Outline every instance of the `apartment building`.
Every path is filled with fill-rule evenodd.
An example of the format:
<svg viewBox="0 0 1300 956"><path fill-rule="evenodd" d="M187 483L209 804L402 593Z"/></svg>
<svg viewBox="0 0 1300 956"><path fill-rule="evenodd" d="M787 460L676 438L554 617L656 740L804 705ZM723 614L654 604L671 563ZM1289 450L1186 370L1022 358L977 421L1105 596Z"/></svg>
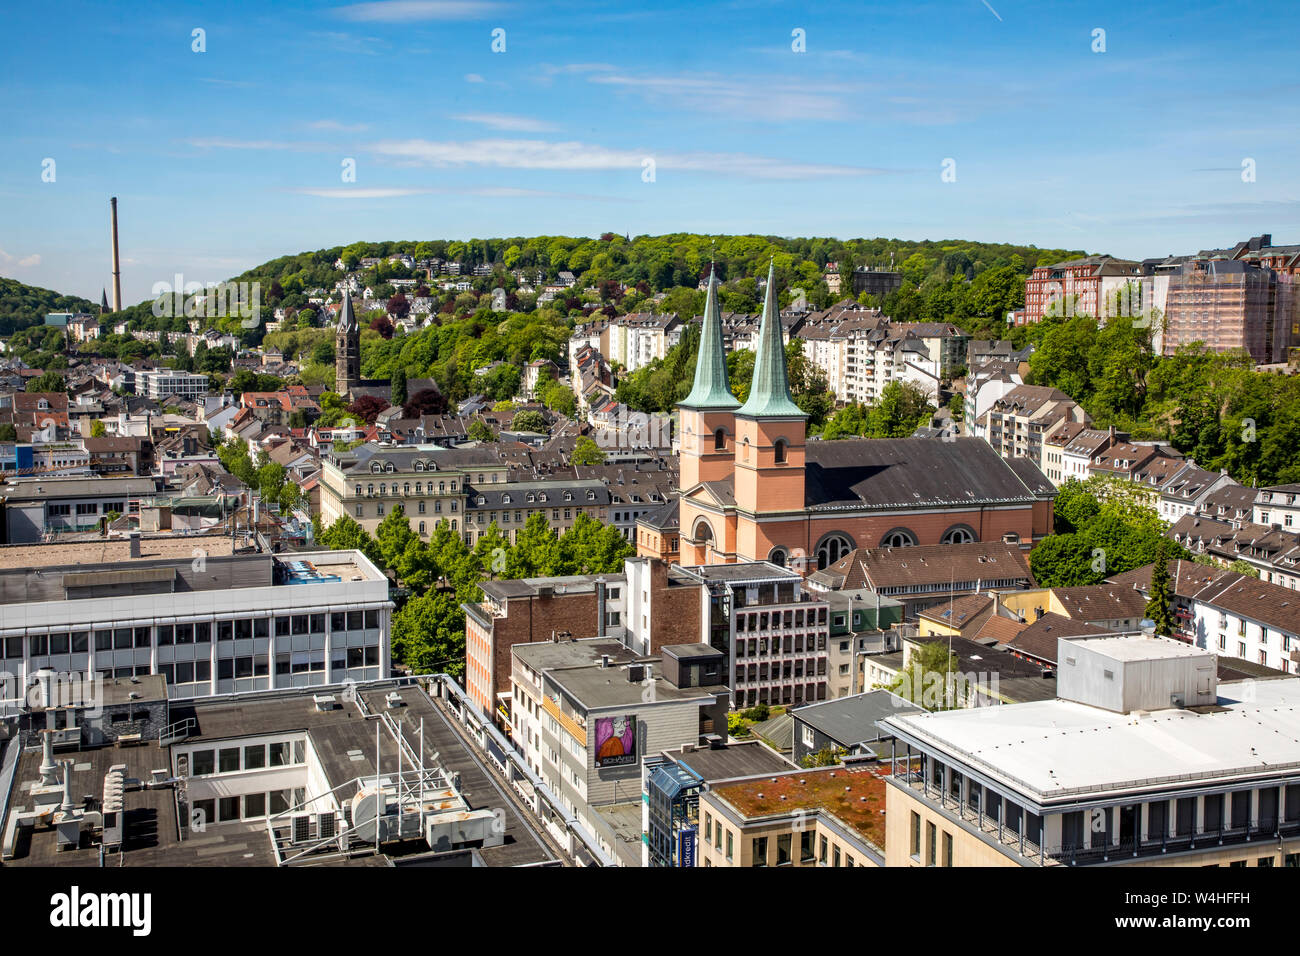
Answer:
<svg viewBox="0 0 1300 956"><path fill-rule="evenodd" d="M724 671L722 654L704 645L668 645L659 656L644 658L612 639L574 639L515 645L512 649L512 736L528 763L561 803L594 833L605 851L624 865L639 866L642 861L642 762L645 755L696 744L709 735L725 731L728 689L722 681Z"/></svg>
<svg viewBox="0 0 1300 956"><path fill-rule="evenodd" d="M1058 487L1065 481L1072 479L1083 480L1089 476L1088 469L1094 459L1114 442L1128 437L1116 432L1113 426L1105 430L1088 428L1083 422L1066 419L1050 430L1043 438L1042 453L1043 460L1042 469L1045 475Z"/></svg>
<svg viewBox="0 0 1300 956"><path fill-rule="evenodd" d="M993 402L979 422L980 435L1004 458L1025 457L1043 469L1045 439L1065 421L1086 424L1091 421L1086 411L1061 390L1043 386L1019 385Z"/></svg>
<svg viewBox="0 0 1300 956"><path fill-rule="evenodd" d="M1213 654L1160 638L1102 636L1061 641L1057 699L997 708L890 716L880 724L897 738L900 771L886 779L886 864L893 866L1300 866L1300 725L1296 713L1300 681L1293 679L1217 683ZM1243 739L1239 728L1244 719L1279 731Z"/></svg>
<svg viewBox="0 0 1300 956"><path fill-rule="evenodd" d="M481 582L482 602L462 604L466 617L466 659L465 688L471 701L506 733L510 733L510 692L511 649L514 645L546 641L557 635L623 639L624 629L626 578L622 575L573 575L504 580L489 580Z"/></svg>
<svg viewBox="0 0 1300 956"><path fill-rule="evenodd" d="M1165 312L1164 354L1173 354L1178 347L1198 340L1212 350L1245 349L1257 364L1284 362L1300 331L1297 322L1298 299L1295 285L1300 268L1300 246L1273 247L1271 235L1265 234L1236 244L1232 249L1207 250L1179 262L1169 270Z"/></svg>
<svg viewBox="0 0 1300 956"><path fill-rule="evenodd" d="M728 665L726 681L732 690L732 705L738 709L761 704L788 705L827 699L830 685L829 603L805 591L800 574L767 562L744 562L734 564L671 568L669 576L702 586L708 593L707 630L698 637L724 654Z"/></svg>
<svg viewBox="0 0 1300 956"><path fill-rule="evenodd" d="M1252 519L1254 523L1281 529L1300 532L1300 484L1286 484L1259 488L1253 506Z"/></svg>
<svg viewBox="0 0 1300 956"><path fill-rule="evenodd" d="M1141 288L1144 278L1140 263L1103 254L1036 267L1025 281L1025 305L1022 313L1018 313L1017 324L1037 323L1046 315L1086 315L1103 320L1128 310L1116 309L1116 296L1131 288L1135 291L1131 300L1140 303Z"/></svg>
<svg viewBox="0 0 1300 956"><path fill-rule="evenodd" d="M1014 590L1036 586L1024 552L1018 542L977 542L969 540L942 545L855 549L833 565L809 575L807 583L810 590L819 595L834 591L861 588L902 603L906 620L914 620L921 610L946 602L949 598L991 589Z"/></svg>
<svg viewBox="0 0 1300 956"><path fill-rule="evenodd" d="M1300 673L1300 607L1294 589L1220 567L1213 567L1177 559L1169 563L1170 584L1173 592L1172 611L1175 623L1175 637L1198 648L1264 668L1287 673ZM1110 578L1110 582L1149 597L1152 564Z"/></svg>
<svg viewBox="0 0 1300 956"><path fill-rule="evenodd" d="M135 372L135 393L154 400L162 400L172 397L190 400L198 400L208 393L210 385L208 376L171 369L158 368L154 369L140 369Z"/></svg>
<svg viewBox="0 0 1300 956"><path fill-rule="evenodd" d="M14 688L20 694L44 668L62 674L99 673L115 679L162 673L171 699L388 677L390 666L388 580L367 558L355 551L307 552L284 555L234 553L228 536L135 537L128 539L0 548L0 602L3 614L0 670L14 676Z"/></svg>
<svg viewBox="0 0 1300 956"><path fill-rule="evenodd" d="M628 373L634 371L657 359L665 358L667 350L677 341L674 332L680 335L681 322L676 313L661 314L649 313L629 313L610 322L602 334L602 353L611 364L621 364Z"/></svg>

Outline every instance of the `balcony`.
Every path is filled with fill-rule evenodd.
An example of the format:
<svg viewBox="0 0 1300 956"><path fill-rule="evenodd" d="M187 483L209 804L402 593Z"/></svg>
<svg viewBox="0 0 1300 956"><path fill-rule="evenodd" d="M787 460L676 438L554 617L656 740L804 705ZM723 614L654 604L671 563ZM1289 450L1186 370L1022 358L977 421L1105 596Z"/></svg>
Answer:
<svg viewBox="0 0 1300 956"><path fill-rule="evenodd" d="M961 803L957 798L932 784L927 787L920 771L896 774L895 779L909 788L916 797L975 828L995 843L1013 850L1025 859L1043 866L1079 866L1122 861L1126 859L1160 857L1172 853L1215 850L1221 847L1254 845L1276 849L1279 841L1300 837L1300 821L1259 820L1252 826L1221 828L1199 833L1125 840L1103 847L1093 848L1062 844L1042 847L1025 835L1022 841L1021 836L983 811Z"/></svg>

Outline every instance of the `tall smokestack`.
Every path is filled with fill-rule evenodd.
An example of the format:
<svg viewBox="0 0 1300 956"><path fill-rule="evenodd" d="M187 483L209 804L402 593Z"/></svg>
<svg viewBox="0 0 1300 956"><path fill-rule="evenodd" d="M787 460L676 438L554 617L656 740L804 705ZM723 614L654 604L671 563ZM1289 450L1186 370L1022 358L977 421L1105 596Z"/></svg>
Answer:
<svg viewBox="0 0 1300 956"><path fill-rule="evenodd" d="M111 211L112 257L114 291L113 302L113 309L115 313L121 310L120 260L119 251L117 209L117 200L115 196L110 199Z"/></svg>

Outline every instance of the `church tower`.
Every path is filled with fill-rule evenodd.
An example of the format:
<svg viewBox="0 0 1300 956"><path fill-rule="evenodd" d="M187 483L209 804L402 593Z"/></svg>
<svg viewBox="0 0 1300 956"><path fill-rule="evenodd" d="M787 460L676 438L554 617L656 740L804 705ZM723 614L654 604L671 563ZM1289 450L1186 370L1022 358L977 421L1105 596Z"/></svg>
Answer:
<svg viewBox="0 0 1300 956"><path fill-rule="evenodd" d="M734 463L735 424L734 412L741 404L730 391L717 295L716 275L711 272L708 287L693 387L686 399L679 403L681 433L679 486L686 491L701 482L721 480L730 477Z"/></svg>
<svg viewBox="0 0 1300 956"><path fill-rule="evenodd" d="M764 515L802 513L805 505L805 436L807 415L794 403L789 390L781 320L776 299L774 267L770 265L751 387L746 402L736 411L735 486L736 509L741 517L737 544L741 553L766 555L762 530L753 518Z"/></svg>
<svg viewBox="0 0 1300 956"><path fill-rule="evenodd" d="M345 287L336 333L336 393L348 400L352 388L360 384L360 331L353 310L349 290Z"/></svg>

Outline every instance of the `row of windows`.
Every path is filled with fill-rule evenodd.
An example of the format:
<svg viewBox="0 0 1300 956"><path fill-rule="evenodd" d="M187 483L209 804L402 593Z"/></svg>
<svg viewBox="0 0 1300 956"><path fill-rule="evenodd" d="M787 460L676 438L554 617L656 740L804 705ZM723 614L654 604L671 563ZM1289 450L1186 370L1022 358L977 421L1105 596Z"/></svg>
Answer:
<svg viewBox="0 0 1300 956"><path fill-rule="evenodd" d="M771 628L786 628L824 625L827 620L827 610L824 606L819 608L797 609L787 609L775 612L742 613L736 616L736 630L740 633L767 630Z"/></svg>
<svg viewBox="0 0 1300 956"><path fill-rule="evenodd" d="M770 653L775 654L790 654L825 650L827 646L827 639L825 635L787 635L783 638L772 638L770 644L767 638L754 639L756 638L741 639L736 642L736 659L742 659L748 657L765 656Z"/></svg>
<svg viewBox="0 0 1300 956"><path fill-rule="evenodd" d="M263 768L298 765L305 763L305 741L297 740L224 747L211 749L202 749L180 754L177 759L179 775L199 776L232 773Z"/></svg>
<svg viewBox="0 0 1300 956"><path fill-rule="evenodd" d="M151 647L151 633L159 646L211 643L214 633L214 621L182 624L94 630L94 647L97 652ZM276 636L325 634L326 613L224 620L215 622L215 635L218 642L268 637L273 619ZM29 656L36 657L88 652L91 634L88 630L34 635L26 637ZM380 627L379 610L332 612L329 616L331 632L370 630ZM0 656L9 660L23 660L23 637L8 637L0 645Z"/></svg>
<svg viewBox="0 0 1300 956"><path fill-rule="evenodd" d="M446 482L439 482L437 490L438 495L457 492L456 482L452 480L449 491L445 487ZM390 496L388 483L379 483L378 488L378 495L382 497ZM423 483L416 482L414 488L414 495L418 497L426 494ZM401 496L411 496L411 482L406 482L402 487ZM371 483L366 486L366 496L376 496L375 485ZM354 484L354 497L363 497L362 485ZM399 496L398 484L394 483L391 492L391 496ZM427 494L431 495L435 493L433 483L429 482ZM452 510L456 510L454 501Z"/></svg>
<svg viewBox="0 0 1300 956"><path fill-rule="evenodd" d="M305 801L305 790L300 788L295 790L288 789L231 797L194 801L190 816L191 826L203 825L261 818L286 812L293 806L298 806Z"/></svg>

